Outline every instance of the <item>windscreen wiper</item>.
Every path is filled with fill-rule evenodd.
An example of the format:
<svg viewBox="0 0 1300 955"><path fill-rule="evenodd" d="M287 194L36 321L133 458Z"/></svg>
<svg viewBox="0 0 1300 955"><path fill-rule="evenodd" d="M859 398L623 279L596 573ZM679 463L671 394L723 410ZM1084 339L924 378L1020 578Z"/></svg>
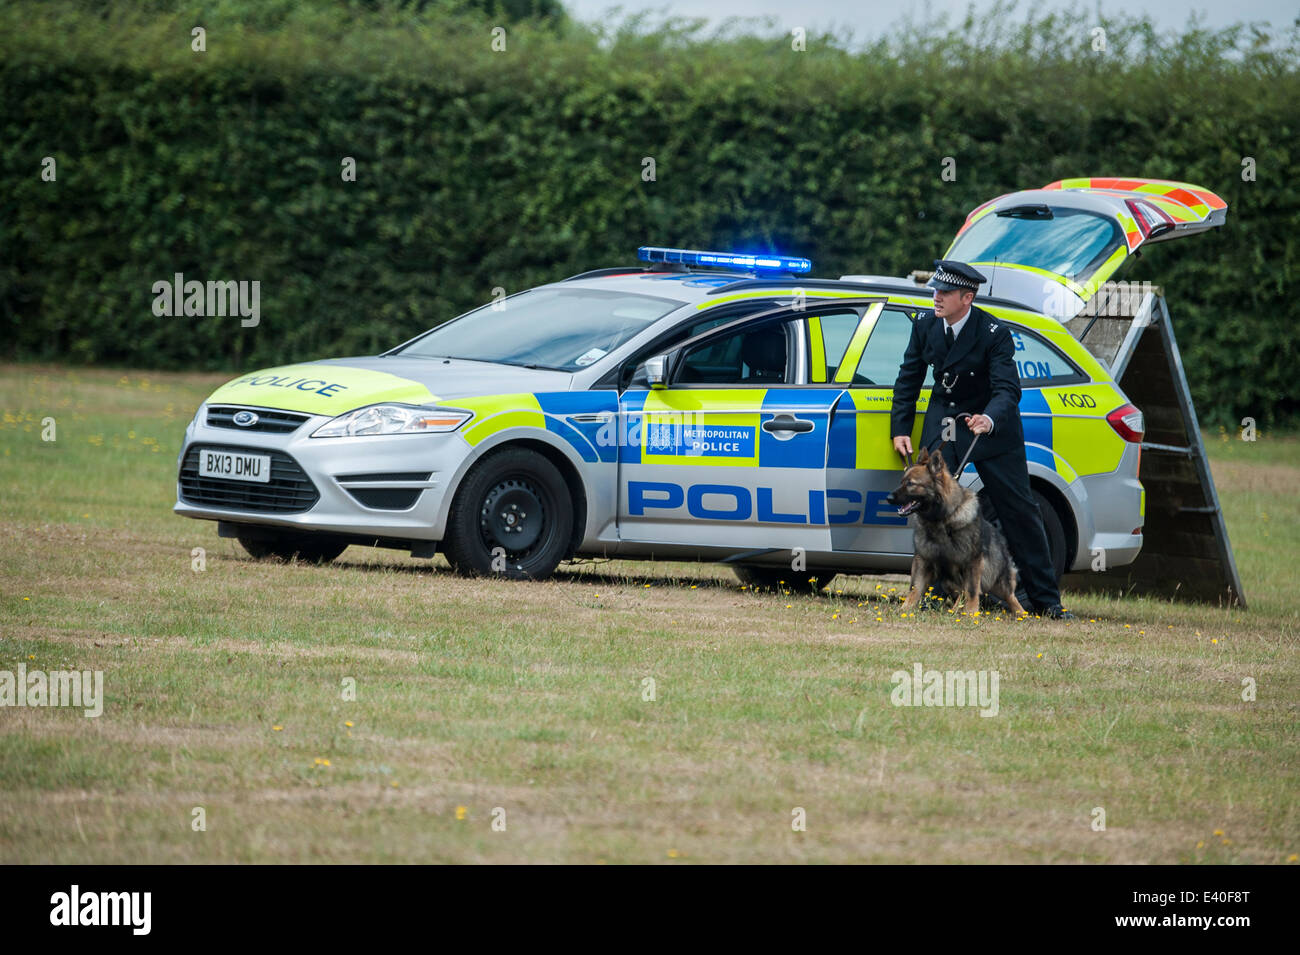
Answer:
<svg viewBox="0 0 1300 955"><path fill-rule="evenodd" d="M1002 217L1031 220L1049 220L1055 218L1051 208L1044 204L1025 204L1011 207L997 211L996 216Z"/></svg>

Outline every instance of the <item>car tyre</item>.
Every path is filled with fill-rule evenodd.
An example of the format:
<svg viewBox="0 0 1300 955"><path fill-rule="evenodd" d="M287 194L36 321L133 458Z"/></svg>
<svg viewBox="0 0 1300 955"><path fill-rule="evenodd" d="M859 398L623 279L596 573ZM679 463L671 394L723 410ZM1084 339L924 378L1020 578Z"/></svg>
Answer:
<svg viewBox="0 0 1300 955"><path fill-rule="evenodd" d="M1047 539L1054 578L1058 585L1066 570L1067 557L1065 532L1059 516L1055 508L1041 492L1034 489L1033 493L1042 517L1042 522Z"/></svg>
<svg viewBox="0 0 1300 955"><path fill-rule="evenodd" d="M557 467L542 454L523 448L508 448L491 454L474 465L463 479L452 504L442 550L456 572L465 576L501 576L522 581L549 577L567 553L573 529L573 506L565 479Z"/></svg>
<svg viewBox="0 0 1300 955"><path fill-rule="evenodd" d="M1058 513L1046 496L1036 489L1030 488L1039 510L1049 550L1049 556L1055 580L1058 586L1066 570L1066 535ZM1016 596L1018 601L1027 609L1034 610L1025 590L1023 573L1020 573ZM991 516L992 510L981 492L980 497L984 515L1001 531L1001 520ZM996 601L996 606L1002 606L1001 601Z"/></svg>
<svg viewBox="0 0 1300 955"><path fill-rule="evenodd" d="M283 534L273 538L245 536L236 537L239 543L252 558L259 560L270 560L286 562L296 559L301 562L324 564L334 560L347 548L347 543L325 535L301 534Z"/></svg>
<svg viewBox="0 0 1300 955"><path fill-rule="evenodd" d="M740 582L756 590L787 591L791 593L821 593L828 587L832 579L836 576L835 572L801 571L796 572L778 567L747 565L736 565L733 569Z"/></svg>

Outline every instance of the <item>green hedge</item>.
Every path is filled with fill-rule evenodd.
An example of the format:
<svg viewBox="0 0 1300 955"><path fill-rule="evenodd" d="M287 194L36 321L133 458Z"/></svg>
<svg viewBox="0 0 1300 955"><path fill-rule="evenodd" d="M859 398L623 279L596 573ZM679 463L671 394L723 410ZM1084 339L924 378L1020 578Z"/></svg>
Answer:
<svg viewBox="0 0 1300 955"><path fill-rule="evenodd" d="M1300 416L1296 336L1300 181L1294 156L1300 110L1296 35L1266 43L1247 29L1160 36L1141 20L1105 21L1108 50L1094 53L1091 18L1060 15L996 33L969 21L950 31L903 32L851 53L822 35L794 53L788 35L704 37L697 29L588 28L560 17L507 23L507 52L491 50L491 15L410 4L215 3L196 7L160 2L122 9L21 3L0 9L0 311L7 357L167 368L238 369L322 356L379 351L490 297L591 268L632 262L638 244L774 249L813 258L817 274L904 273L940 255L969 208L994 195L1075 175L1129 175L1190 180L1216 190L1230 203L1228 226L1219 233L1155 247L1124 277L1164 284L1203 422L1287 423ZM190 278L260 280L262 324L244 330L237 319L154 317L151 285L178 272ZM190 27L207 29L207 52L190 51ZM57 183L40 180L43 156L57 159ZM356 157L357 182L341 181L342 157ZM642 181L642 157L655 158L658 181ZM941 180L942 157L956 158L956 181ZM1257 181L1240 178L1245 156L1256 160Z"/></svg>

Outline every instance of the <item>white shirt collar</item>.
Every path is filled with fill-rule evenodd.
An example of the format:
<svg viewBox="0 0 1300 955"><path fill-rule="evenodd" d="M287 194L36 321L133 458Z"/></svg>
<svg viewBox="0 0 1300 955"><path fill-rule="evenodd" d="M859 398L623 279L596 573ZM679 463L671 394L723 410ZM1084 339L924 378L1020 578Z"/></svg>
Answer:
<svg viewBox="0 0 1300 955"><path fill-rule="evenodd" d="M951 328L955 339L960 333L965 323L969 319L971 312L969 305L964 315L958 320L950 325L945 322L945 326Z"/></svg>

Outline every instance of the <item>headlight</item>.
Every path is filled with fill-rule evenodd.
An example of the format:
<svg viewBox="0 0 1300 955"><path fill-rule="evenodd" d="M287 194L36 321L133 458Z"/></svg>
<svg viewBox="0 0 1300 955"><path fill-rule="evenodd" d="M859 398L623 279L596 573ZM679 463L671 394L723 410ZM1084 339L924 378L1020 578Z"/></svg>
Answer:
<svg viewBox="0 0 1300 955"><path fill-rule="evenodd" d="M312 434L313 438L447 432L453 431L473 416L472 412L455 409L427 408L398 405L374 405L340 415L318 429Z"/></svg>

